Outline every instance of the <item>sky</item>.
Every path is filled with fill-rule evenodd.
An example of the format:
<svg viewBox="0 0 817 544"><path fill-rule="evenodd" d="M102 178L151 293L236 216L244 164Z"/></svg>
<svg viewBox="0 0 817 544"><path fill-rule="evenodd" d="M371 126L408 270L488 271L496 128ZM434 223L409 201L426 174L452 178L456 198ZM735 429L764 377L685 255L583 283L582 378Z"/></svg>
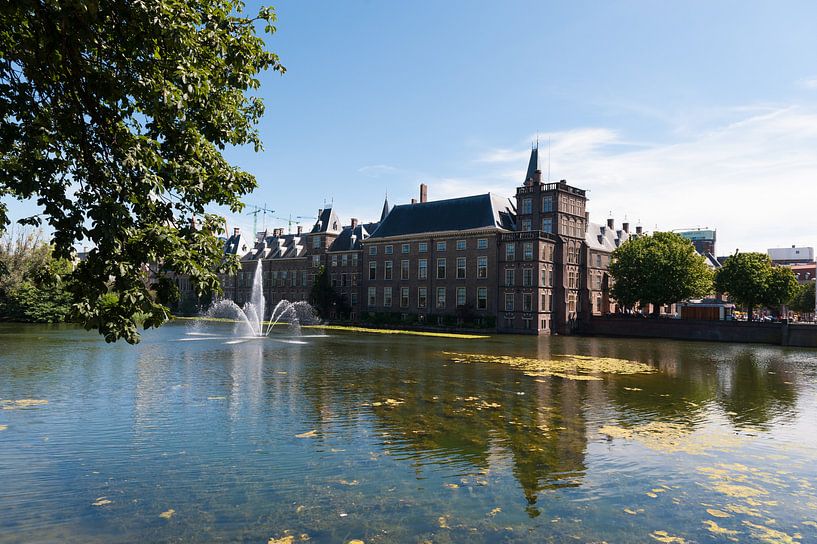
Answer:
<svg viewBox="0 0 817 544"><path fill-rule="evenodd" d="M432 200L490 192L511 196L522 182L532 142L538 137L545 158L549 147L551 179L589 190L591 221L602 222L609 216L654 230L706 227L718 229L717 254L817 243L817 2L705 1L670 2L422 1L407 2L282 0L276 3L278 33L267 38L268 47L280 55L287 74L265 73L260 91L268 110L259 127L266 150L229 149L226 158L257 176L259 188L244 202L276 210L266 217L266 227L287 226L286 217L313 217L322 205L331 203L346 224L352 216L364 221L378 219L385 195L391 204L408 203L424 181ZM228 215L228 226L252 229L252 216ZM31 203L11 206L11 213L26 214Z"/></svg>

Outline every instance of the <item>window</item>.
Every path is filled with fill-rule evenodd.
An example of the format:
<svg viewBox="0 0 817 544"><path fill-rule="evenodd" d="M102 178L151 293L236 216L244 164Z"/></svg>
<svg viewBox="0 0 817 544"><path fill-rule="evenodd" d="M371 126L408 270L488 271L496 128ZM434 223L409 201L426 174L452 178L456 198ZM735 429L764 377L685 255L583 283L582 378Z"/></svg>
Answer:
<svg viewBox="0 0 817 544"><path fill-rule="evenodd" d="M290 286L294 287L297 286L297 273L294 271L293 270L290 276Z"/></svg>
<svg viewBox="0 0 817 544"><path fill-rule="evenodd" d="M409 305L409 287L401 287L400 294L400 308L407 308Z"/></svg>
<svg viewBox="0 0 817 544"><path fill-rule="evenodd" d="M466 302L466 287L458 287L456 291L456 303L457 307L461 307L465 306Z"/></svg>
<svg viewBox="0 0 817 544"><path fill-rule="evenodd" d="M421 286L418 290L418 308L426 308L427 304L427 288Z"/></svg>
<svg viewBox="0 0 817 544"><path fill-rule="evenodd" d="M524 198L522 201L521 210L520 214L531 214L532 212L532 199L530 198Z"/></svg>
<svg viewBox="0 0 817 544"><path fill-rule="evenodd" d="M552 233L553 231L553 222L552 218L548 217L542 219L542 231L548 233Z"/></svg>
<svg viewBox="0 0 817 544"><path fill-rule="evenodd" d="M540 311L546 312L550 310L549 304L550 298L550 294L547 290L541 293L540 307Z"/></svg>
<svg viewBox="0 0 817 544"><path fill-rule="evenodd" d="M523 311L528 312L532 311L532 294L530 293L523 293Z"/></svg>
<svg viewBox="0 0 817 544"><path fill-rule="evenodd" d="M358 265L358 255L357 253L353 253L351 257L351 264L354 268L355 267Z"/></svg>
<svg viewBox="0 0 817 544"><path fill-rule="evenodd" d="M369 280L376 280L377 278L377 263L374 261L370 261L369 264Z"/></svg>
<svg viewBox="0 0 817 544"><path fill-rule="evenodd" d="M487 239L478 239L477 242L477 249L483 250L488 248L488 243Z"/></svg>
<svg viewBox="0 0 817 544"><path fill-rule="evenodd" d="M314 238L313 236L313 249L319 249L321 245L321 239L319 236L315 236Z"/></svg>
<svg viewBox="0 0 817 544"><path fill-rule="evenodd" d="M523 271L523 286L528 287L533 286L533 269L529 268L525 268Z"/></svg>
<svg viewBox="0 0 817 544"><path fill-rule="evenodd" d="M391 245L386 245L384 248L384 254L388 255L393 254L393 246Z"/></svg>
<svg viewBox="0 0 817 544"><path fill-rule="evenodd" d="M418 245L418 251L422 253L427 252L428 248L428 243L426 242L420 242Z"/></svg>
<svg viewBox="0 0 817 544"><path fill-rule="evenodd" d="M302 271L301 274L301 285L305 287L306 285L307 287L307 273L306 271Z"/></svg>
<svg viewBox="0 0 817 544"><path fill-rule="evenodd" d="M408 280L409 278L409 266L410 264L409 260L402 260L401 263L401 272L400 274L401 280Z"/></svg>
<svg viewBox="0 0 817 544"><path fill-rule="evenodd" d="M601 268L602 266L602 259L600 254L596 254L595 257L596 268Z"/></svg>
<svg viewBox="0 0 817 544"><path fill-rule="evenodd" d="M458 257L456 260L456 279L465 279L466 275L466 257Z"/></svg>
<svg viewBox="0 0 817 544"><path fill-rule="evenodd" d="M337 287L337 274L333 273L331 275L331 286L333 287Z"/></svg>
<svg viewBox="0 0 817 544"><path fill-rule="evenodd" d="M390 287L384 287L383 292L383 305L386 307L391 307L392 305L392 288Z"/></svg>
<svg viewBox="0 0 817 544"><path fill-rule="evenodd" d="M549 212L553 211L553 199L552 195L547 195L542 197L542 207L541 212Z"/></svg>
<svg viewBox="0 0 817 544"><path fill-rule="evenodd" d="M446 241L438 241L436 246L436 250L439 251L446 251Z"/></svg>
<svg viewBox="0 0 817 544"><path fill-rule="evenodd" d="M286 286L287 280L287 271L281 271L280 280L280 286Z"/></svg>
<svg viewBox="0 0 817 544"><path fill-rule="evenodd" d="M487 309L487 287L481 287L477 289L477 309Z"/></svg>
<svg viewBox="0 0 817 544"><path fill-rule="evenodd" d="M320 266L320 256L318 255L313 255L312 258L312 266L317 268L318 267Z"/></svg>
<svg viewBox="0 0 817 544"><path fill-rule="evenodd" d="M377 255L377 246L372 245L372 246L369 247L369 254L370 256L374 256Z"/></svg>
<svg viewBox="0 0 817 544"><path fill-rule="evenodd" d="M437 279L446 279L446 258L441 258L437 260Z"/></svg>
<svg viewBox="0 0 817 544"><path fill-rule="evenodd" d="M482 279L487 278L487 271L488 267L487 260L487 256L479 256L477 259L477 277Z"/></svg>
<svg viewBox="0 0 817 544"><path fill-rule="evenodd" d="M514 311L514 294L512 293L505 293L505 311Z"/></svg>
<svg viewBox="0 0 817 544"><path fill-rule="evenodd" d="M466 248L466 240L462 239L456 241L456 248L458 251L465 250Z"/></svg>
<svg viewBox="0 0 817 544"><path fill-rule="evenodd" d="M523 245L523 259L526 260L533 260L533 243L531 242L525 242Z"/></svg>
<svg viewBox="0 0 817 544"><path fill-rule="evenodd" d="M402 244L401 248L401 252L404 254L409 254L410 252L410 244L405 243L407 244Z"/></svg>
<svg viewBox="0 0 817 544"><path fill-rule="evenodd" d="M437 287L437 299L436 307L440 309L445 308L446 304L446 289L443 287Z"/></svg>
<svg viewBox="0 0 817 544"><path fill-rule="evenodd" d="M428 263L427 259L419 259L418 266L418 279L427 279L427 273Z"/></svg>
<svg viewBox="0 0 817 544"><path fill-rule="evenodd" d="M341 285L342 287L346 287L347 285L347 275L346 273L342 273L341 276Z"/></svg>
<svg viewBox="0 0 817 544"><path fill-rule="evenodd" d="M513 286L514 284L514 269L506 269L505 272L505 285L508 286Z"/></svg>
<svg viewBox="0 0 817 544"><path fill-rule="evenodd" d="M529 219L523 219L521 222L521 230L527 232L531 231L532 230L531 225L531 220Z"/></svg>
<svg viewBox="0 0 817 544"><path fill-rule="evenodd" d="M331 265L335 268L338 264L338 256L336 255L332 255L331 261Z"/></svg>
<svg viewBox="0 0 817 544"><path fill-rule="evenodd" d="M376 304L376 288L374 287L369 287L368 290L368 306L375 306Z"/></svg>
<svg viewBox="0 0 817 544"><path fill-rule="evenodd" d="M348 266L348 258L349 256L347 254L343 254L341 257L341 265L344 266Z"/></svg>
<svg viewBox="0 0 817 544"><path fill-rule="evenodd" d="M385 261L384 279L387 280L391 280L393 277L393 265L392 261L388 260L390 261Z"/></svg>
<svg viewBox="0 0 817 544"><path fill-rule="evenodd" d="M352 305L357 305L358 303L358 296L357 292L353 291L350 296L350 301Z"/></svg>
<svg viewBox="0 0 817 544"><path fill-rule="evenodd" d="M506 244L506 260L514 260L515 258L515 244L511 243L507 243L509 244Z"/></svg>
<svg viewBox="0 0 817 544"><path fill-rule="evenodd" d="M353 286L357 286L358 284L358 274L354 273L352 274L351 275L351 285Z"/></svg>

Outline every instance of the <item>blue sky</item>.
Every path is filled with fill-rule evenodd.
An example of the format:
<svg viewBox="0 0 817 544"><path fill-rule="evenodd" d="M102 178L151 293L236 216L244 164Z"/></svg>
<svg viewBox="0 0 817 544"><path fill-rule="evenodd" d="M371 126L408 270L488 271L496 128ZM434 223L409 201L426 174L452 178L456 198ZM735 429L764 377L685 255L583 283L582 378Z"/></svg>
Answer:
<svg viewBox="0 0 817 544"><path fill-rule="evenodd" d="M706 226L719 229L719 254L789 245L817 245L817 13L816 2L637 2L449 1L419 2L286 0L276 3L279 32L267 40L289 71L283 77L270 73L261 80L268 111L260 127L266 151L230 150L227 157L256 175L261 186L245 202L275 208L277 217L313 215L324 202L332 202L342 218L376 219L387 190L391 204L409 202L421 181L428 183L431 200L491 191L511 196L522 179L532 139L539 133L543 148L551 141L551 176L589 190L591 219L601 222L610 213L651 230ZM251 228L252 218L230 215L230 224ZM267 226L286 225L268 218Z"/></svg>

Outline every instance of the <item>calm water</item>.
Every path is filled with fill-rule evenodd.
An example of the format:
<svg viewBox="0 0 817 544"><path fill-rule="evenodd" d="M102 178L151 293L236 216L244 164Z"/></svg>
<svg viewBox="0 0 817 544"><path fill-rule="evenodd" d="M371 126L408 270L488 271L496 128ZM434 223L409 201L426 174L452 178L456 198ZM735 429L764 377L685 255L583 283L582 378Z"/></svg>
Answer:
<svg viewBox="0 0 817 544"><path fill-rule="evenodd" d="M496 337L482 341L332 332L329 336L292 337L280 330L269 339L233 344L199 335L182 323L146 333L140 346L107 345L93 334L66 327L0 325L0 512L0 542L264 542L289 536L314 542L574 542L817 542L817 351L743 345L573 338ZM657 372L628 375L603 374L595 381L530 376L502 364L454 362L444 351L550 359L561 354L615 357L650 364ZM230 333L229 325L214 325L218 334Z"/></svg>

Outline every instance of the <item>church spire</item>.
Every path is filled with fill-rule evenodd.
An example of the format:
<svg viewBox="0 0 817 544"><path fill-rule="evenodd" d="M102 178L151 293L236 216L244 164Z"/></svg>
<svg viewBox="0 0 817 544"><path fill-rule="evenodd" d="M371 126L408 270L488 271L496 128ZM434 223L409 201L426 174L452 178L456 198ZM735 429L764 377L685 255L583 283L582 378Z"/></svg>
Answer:
<svg viewBox="0 0 817 544"><path fill-rule="evenodd" d="M386 196L384 200L383 210L382 211L380 221L382 222L390 212L390 209L387 196Z"/></svg>
<svg viewBox="0 0 817 544"><path fill-rule="evenodd" d="M525 182L528 183L535 178L535 174L537 171L541 171L541 167L539 158L538 139L532 148L530 157L525 180Z"/></svg>

